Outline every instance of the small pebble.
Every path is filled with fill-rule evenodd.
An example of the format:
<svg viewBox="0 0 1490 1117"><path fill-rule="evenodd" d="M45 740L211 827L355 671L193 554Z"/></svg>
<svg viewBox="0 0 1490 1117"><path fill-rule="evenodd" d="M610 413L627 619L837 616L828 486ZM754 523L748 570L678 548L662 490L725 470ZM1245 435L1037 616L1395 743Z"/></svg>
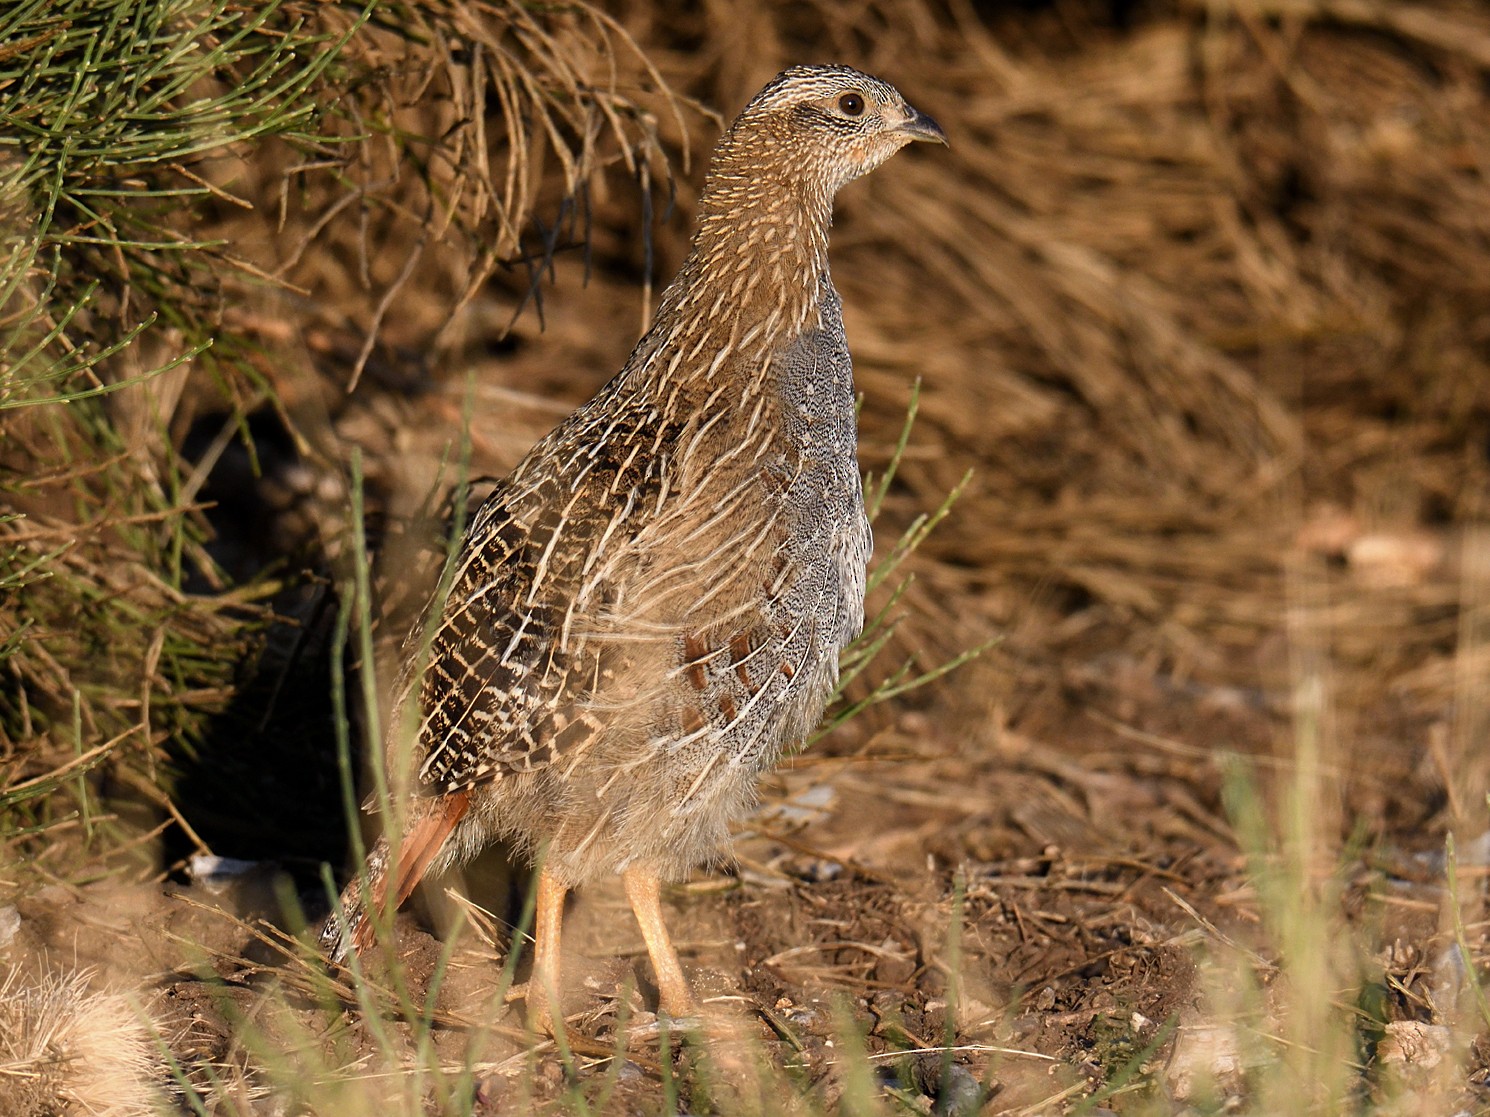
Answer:
<svg viewBox="0 0 1490 1117"><path fill-rule="evenodd" d="M221 893L237 878L256 868L259 862L198 853L192 856L188 863L188 874L194 882L214 893Z"/></svg>
<svg viewBox="0 0 1490 1117"><path fill-rule="evenodd" d="M983 1086L967 1068L955 1064L948 1068L944 1075L932 1109L933 1117L972 1117L979 1112L985 1099Z"/></svg>
<svg viewBox="0 0 1490 1117"><path fill-rule="evenodd" d="M1404 1021L1385 1024L1385 1033L1377 1048L1377 1058L1383 1065L1394 1065L1404 1072L1433 1070L1453 1054L1453 1033L1448 1027L1413 1021Z"/></svg>
<svg viewBox="0 0 1490 1117"><path fill-rule="evenodd" d="M1219 1095L1223 1097L1238 1091L1244 1079L1246 1068L1237 1036L1231 1029L1208 1025L1182 1026L1176 1033L1172 1055L1165 1073L1168 1086L1175 1099L1184 1102Z"/></svg>

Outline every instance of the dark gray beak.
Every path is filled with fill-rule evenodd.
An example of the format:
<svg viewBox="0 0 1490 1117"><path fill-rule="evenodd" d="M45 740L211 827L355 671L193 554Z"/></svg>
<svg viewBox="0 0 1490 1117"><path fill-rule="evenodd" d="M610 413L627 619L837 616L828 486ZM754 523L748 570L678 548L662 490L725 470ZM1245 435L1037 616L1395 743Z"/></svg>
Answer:
<svg viewBox="0 0 1490 1117"><path fill-rule="evenodd" d="M907 117L895 130L917 141L937 142L949 147L948 139L942 129L933 118L907 105L906 109Z"/></svg>

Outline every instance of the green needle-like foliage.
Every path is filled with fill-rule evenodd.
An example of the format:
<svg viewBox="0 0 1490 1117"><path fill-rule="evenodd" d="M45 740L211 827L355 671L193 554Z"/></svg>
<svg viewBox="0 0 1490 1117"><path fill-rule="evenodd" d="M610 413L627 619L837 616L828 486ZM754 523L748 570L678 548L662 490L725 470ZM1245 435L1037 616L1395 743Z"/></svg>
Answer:
<svg viewBox="0 0 1490 1117"><path fill-rule="evenodd" d="M222 281L236 267L225 247L195 236L194 219L224 194L212 181L214 162L268 136L313 146L319 111L311 92L336 56L339 38L307 28L281 4L200 3L193 0L27 0L0 12L0 512L0 834L41 830L76 813L91 818L89 772L118 758L149 762L160 745L191 739L204 717L221 707L262 619L250 593L200 592L227 586L203 546L205 536L167 433L180 380L159 392L155 382L174 369L201 363L217 329ZM216 360L217 376L243 373Z"/></svg>

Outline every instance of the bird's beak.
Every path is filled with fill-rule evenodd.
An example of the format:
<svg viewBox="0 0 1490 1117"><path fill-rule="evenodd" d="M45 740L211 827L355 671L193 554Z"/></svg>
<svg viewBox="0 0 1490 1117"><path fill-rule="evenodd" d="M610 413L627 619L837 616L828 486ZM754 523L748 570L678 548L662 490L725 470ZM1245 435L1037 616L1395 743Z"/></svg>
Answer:
<svg viewBox="0 0 1490 1117"><path fill-rule="evenodd" d="M949 147L948 139L942 129L933 118L906 105L906 119L897 126L895 130L913 140L920 141L937 142Z"/></svg>

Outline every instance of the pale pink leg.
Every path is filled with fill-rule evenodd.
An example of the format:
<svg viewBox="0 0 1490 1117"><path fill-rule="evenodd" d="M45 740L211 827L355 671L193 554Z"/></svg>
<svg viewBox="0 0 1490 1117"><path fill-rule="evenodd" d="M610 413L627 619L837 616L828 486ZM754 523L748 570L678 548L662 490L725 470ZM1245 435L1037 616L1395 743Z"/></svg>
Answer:
<svg viewBox="0 0 1490 1117"><path fill-rule="evenodd" d="M536 900L535 925L535 951L527 998L529 1022L536 1032L553 1033L551 1005L558 998L560 986L560 951L563 908L567 892L566 886L557 881L547 870L542 870L539 877Z"/></svg>
<svg viewBox="0 0 1490 1117"><path fill-rule="evenodd" d="M634 867L623 874L625 890L638 922L656 973L661 1009L672 1017L681 1018L696 1014L696 1003L663 920L660 901L660 881L655 873Z"/></svg>

